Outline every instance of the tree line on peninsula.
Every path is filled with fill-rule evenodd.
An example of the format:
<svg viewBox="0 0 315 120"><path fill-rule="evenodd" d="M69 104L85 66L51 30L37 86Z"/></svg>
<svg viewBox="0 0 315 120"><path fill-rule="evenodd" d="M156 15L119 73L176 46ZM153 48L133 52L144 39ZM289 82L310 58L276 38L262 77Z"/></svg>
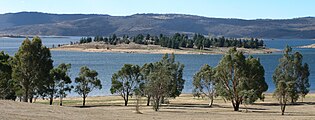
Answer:
<svg viewBox="0 0 315 120"><path fill-rule="evenodd" d="M4 99L19 100L25 102L32 102L38 98L46 98L50 100L50 105L52 105L54 98L58 98L62 106L62 100L66 97L67 93L73 90L82 97L82 105L85 106L85 101L91 91L102 88L101 80L98 77L98 72L89 68L86 66L82 66L78 75L73 81L69 76L71 65L63 63L54 67L49 49L43 45L39 37L35 37L30 41L27 37L23 42L18 51L14 56L10 56L2 51L0 54L0 99ZM246 56L234 47L229 50L222 58L217 66L213 66L205 65L194 75L192 83L194 87L193 94L198 95L203 94L209 98L209 107L212 107L214 98L219 96L223 99L231 102L235 112L240 110L240 104L251 104L259 99L263 100L265 91L269 88L264 77L265 71L258 58L250 56ZM184 87L185 81L183 78L184 65L179 62L176 62L174 53L170 55L165 54L159 62L147 63L142 66L130 64L126 64L118 71L112 75L110 93L121 96L127 106L130 97L135 96L137 101L142 97L147 97L147 106L152 105L155 112L160 109L161 104L165 103L168 98L175 98L180 95ZM303 98L310 92L309 76L310 74L308 64L303 62L303 58L302 54L298 52L292 53L292 48L288 46L284 49L283 57L278 61L280 62L274 72L273 81L276 87L274 93L274 97L278 100L281 107L281 113L284 114L287 103L295 103L299 98ZM75 81L74 87L70 84Z"/></svg>
<svg viewBox="0 0 315 120"><path fill-rule="evenodd" d="M222 36L223 37L208 37L201 34L195 34L191 37L187 36L189 35L176 33L173 35L169 36L161 34L158 36L147 34L146 35L140 34L131 37L127 35L123 35L122 37L118 37L116 34L110 35L109 37L97 36L93 37L95 38L89 37L82 37L79 42L80 44L93 42L103 42L107 44L114 45L121 44L123 43L128 44L131 42L133 42L137 44L148 45L160 45L161 47L165 47L174 49L189 48L194 48L203 50L204 49L208 49L211 47L238 47L254 49L263 48L265 47L264 41L257 38L226 38Z"/></svg>

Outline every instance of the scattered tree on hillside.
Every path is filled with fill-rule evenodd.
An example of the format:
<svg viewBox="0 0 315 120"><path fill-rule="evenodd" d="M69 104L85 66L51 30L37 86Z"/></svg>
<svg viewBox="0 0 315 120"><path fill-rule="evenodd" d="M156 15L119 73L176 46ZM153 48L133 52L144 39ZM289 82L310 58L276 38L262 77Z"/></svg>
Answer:
<svg viewBox="0 0 315 120"><path fill-rule="evenodd" d="M95 70L91 70L87 67L85 66L82 66L80 70L79 76L75 78L75 82L77 85L75 87L75 92L82 96L83 100L83 106L85 106L85 101L89 93L95 89L95 88L100 89L102 88L101 81L97 78L98 74Z"/></svg>
<svg viewBox="0 0 315 120"><path fill-rule="evenodd" d="M291 54L292 50L292 48L288 46L284 49L284 53L283 57L279 60L280 62L274 73L273 78L274 84L275 82L276 89L274 92L274 96L277 98L280 104L281 108L282 115L284 115L285 110L287 103L287 102L291 101L292 103L297 101L299 97L300 94L302 98L309 92L309 90L310 84L308 79L309 75L309 71L308 64L306 64L302 65L302 60L303 56L300 53L296 52L295 54Z"/></svg>
<svg viewBox="0 0 315 120"><path fill-rule="evenodd" d="M54 97L57 98L59 97L60 101L60 106L62 106L62 102L63 98L65 98L67 94L66 93L66 92L70 92L73 86L70 86L71 82L72 82L70 77L69 77L68 73L71 67L71 64L67 64L63 63L58 66L58 67L51 70L50 73L51 76L53 81L51 85L50 86L51 95L50 96L50 105L52 105L53 99Z"/></svg>
<svg viewBox="0 0 315 120"><path fill-rule="evenodd" d="M193 84L195 93L196 92L203 94L209 98L210 102L209 101L209 106L212 107L214 96L215 98L215 70L210 66L206 64L194 75Z"/></svg>
<svg viewBox="0 0 315 120"><path fill-rule="evenodd" d="M235 112L239 110L239 105L243 102L253 103L255 101L259 98L262 99L265 97L261 94L268 89L268 87L265 81L264 74L264 69L259 60L254 58L250 57L246 59L242 52L237 51L235 48L229 50L229 51L221 60L216 68L216 76L217 80L216 87L217 93L225 99L231 101Z"/></svg>
<svg viewBox="0 0 315 120"><path fill-rule="evenodd" d="M27 103L29 98L29 102L32 102L33 98L35 95L40 96L46 96L47 92L47 87L48 89L50 79L49 75L49 71L53 68L53 60L51 59L51 55L50 50L46 47L42 45L42 40L38 37L34 37L31 42L28 38L24 40L18 51L15 55L13 62L13 75L12 73L13 78L21 88L20 90L23 91L23 101Z"/></svg>
<svg viewBox="0 0 315 120"><path fill-rule="evenodd" d="M112 76L111 83L112 83L111 88L110 90L112 94L118 94L123 98L125 102L125 106L127 106L129 98L129 96L132 96L135 92L135 90L139 88L139 84L141 79L140 67L137 65L125 64L118 72L113 74Z"/></svg>

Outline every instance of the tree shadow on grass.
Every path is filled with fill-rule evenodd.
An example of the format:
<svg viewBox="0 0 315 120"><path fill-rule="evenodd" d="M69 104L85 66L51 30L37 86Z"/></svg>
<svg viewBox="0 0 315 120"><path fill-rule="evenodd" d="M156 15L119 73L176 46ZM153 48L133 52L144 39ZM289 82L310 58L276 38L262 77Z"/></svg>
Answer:
<svg viewBox="0 0 315 120"><path fill-rule="evenodd" d="M69 107L82 108L89 108L102 107L126 107L123 105L108 105L102 104L104 105L93 105L79 106L71 106Z"/></svg>
<svg viewBox="0 0 315 120"><path fill-rule="evenodd" d="M296 103L288 103L287 106L293 106L308 105L315 105L315 102L298 102ZM280 106L280 104L278 103L253 103L253 105L268 106Z"/></svg>
<svg viewBox="0 0 315 120"><path fill-rule="evenodd" d="M182 103L178 104L172 104L164 105L162 106L174 107L189 108L210 108L208 104L191 104L185 103Z"/></svg>

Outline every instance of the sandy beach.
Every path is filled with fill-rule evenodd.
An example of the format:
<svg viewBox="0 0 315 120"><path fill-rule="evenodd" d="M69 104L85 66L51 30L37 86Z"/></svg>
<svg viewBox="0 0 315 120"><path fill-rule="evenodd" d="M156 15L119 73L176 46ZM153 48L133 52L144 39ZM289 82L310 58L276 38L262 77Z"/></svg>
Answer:
<svg viewBox="0 0 315 120"><path fill-rule="evenodd" d="M300 48L315 48L315 44L310 44L312 45L300 46L298 47Z"/></svg>
<svg viewBox="0 0 315 120"><path fill-rule="evenodd" d="M259 100L254 105L241 105L241 109L237 112L233 111L232 105L229 101L225 102L219 97L214 100L214 106L211 108L207 107L209 101L205 98L195 98L190 94L184 94L175 99L170 99L170 104L164 104L161 108L159 112L155 112L152 108L152 106L145 106L145 98L142 98L142 103L140 107L140 111L143 114L135 114L135 99L131 98L128 107L123 106L123 99L119 96L112 96L90 97L87 98L87 107L83 108L79 107L81 104L81 98L66 98L62 107L58 106L58 99L52 106L48 105L49 101L47 100L39 100L34 103L25 103L21 102L0 100L1 109L0 110L0 118L3 119L58 119L72 120L77 119L120 119L126 120L142 119L140 120L149 119L156 119L185 120L198 119L202 120L207 119L232 119L253 120L251 119L260 120L272 119L283 120L296 120L300 119L307 120L311 120L315 119L315 109L314 104L315 98L315 94L307 95L303 102L300 102L294 105L289 105L287 106L285 115L281 116L280 107L276 99L272 97L272 94L267 94L264 102Z"/></svg>
<svg viewBox="0 0 315 120"><path fill-rule="evenodd" d="M152 54L163 54L167 53L182 54L224 54L231 48L225 47L219 47L211 48L203 50L199 50L190 48L175 49L165 48L158 45L143 45L131 43L129 44L125 44L111 45L99 43L87 43L85 44L64 45L63 46L54 48L51 48L51 50L56 51L70 51L91 52L104 52L125 53L131 53ZM280 50L271 48L261 49L256 49L236 48L239 50L245 53L246 54L267 54L275 52L280 52Z"/></svg>

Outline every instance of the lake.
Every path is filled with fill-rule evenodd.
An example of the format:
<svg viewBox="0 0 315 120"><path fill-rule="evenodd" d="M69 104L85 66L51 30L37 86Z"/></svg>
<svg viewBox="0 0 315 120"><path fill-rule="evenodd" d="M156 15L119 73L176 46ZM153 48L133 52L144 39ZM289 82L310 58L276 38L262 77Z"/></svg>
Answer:
<svg viewBox="0 0 315 120"><path fill-rule="evenodd" d="M112 74L120 69L125 63L142 65L145 63L159 61L163 55L161 54L140 54L118 53L104 53L82 52L60 51L52 51L52 57L54 61L54 65L57 65L61 63L68 63L72 64L70 74L73 81L76 76L78 76L79 70L81 66L87 66L97 71L102 82L103 88L102 90L96 90L89 94L92 96L110 95L110 91L111 79ZM176 55L176 60L184 64L185 64L184 75L184 79L186 80L183 92L186 93L191 93L192 89L193 89L192 82L193 75L205 64L215 67L218 63L222 56L223 55ZM315 90L315 70L312 69L315 68L315 49L305 48L296 48L296 46L306 45L311 44L315 44L315 40L299 39L291 39L287 40L283 39L279 39L271 40L267 39L264 41L267 47L273 48L282 49L287 45L293 46L293 51L298 51L302 53L304 57L304 62L308 63L311 71L310 78L311 87L311 91L314 92ZM282 57L282 53L274 53L270 54L253 55L253 56L260 59L263 66L265 70L265 75L266 81L269 87L268 92L273 92L275 88L272 81L272 75L275 69L279 62L277 61ZM0 51L4 51L12 56L16 52L24 39L22 38L0 38ZM73 42L78 41L81 37L73 37L55 38L43 37L42 40L44 45L51 47L54 45L63 44L69 44L71 40ZM78 94L72 92L68 95L73 96L78 96Z"/></svg>

